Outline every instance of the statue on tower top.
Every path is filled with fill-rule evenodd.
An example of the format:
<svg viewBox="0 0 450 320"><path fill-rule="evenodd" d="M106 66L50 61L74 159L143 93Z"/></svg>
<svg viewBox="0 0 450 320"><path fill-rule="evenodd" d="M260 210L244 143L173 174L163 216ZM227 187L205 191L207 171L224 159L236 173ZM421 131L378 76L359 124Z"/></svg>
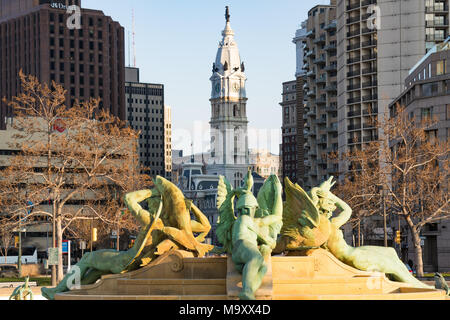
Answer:
<svg viewBox="0 0 450 320"><path fill-rule="evenodd" d="M230 20L230 16L231 18L229 11L229 6L226 6L226 12L225 14L226 22L229 22Z"/></svg>

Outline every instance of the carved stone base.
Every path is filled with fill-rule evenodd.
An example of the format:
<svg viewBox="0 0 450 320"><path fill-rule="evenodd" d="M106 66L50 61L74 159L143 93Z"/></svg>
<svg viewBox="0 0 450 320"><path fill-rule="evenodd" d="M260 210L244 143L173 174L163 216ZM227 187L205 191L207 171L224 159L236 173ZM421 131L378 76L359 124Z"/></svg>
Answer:
<svg viewBox="0 0 450 320"><path fill-rule="evenodd" d="M95 284L65 293L56 295L55 300L221 300L236 299L242 287L242 277L235 269L231 260L224 256L220 257L194 258L191 253L183 251L172 251L163 255L145 267L136 271L124 274L105 276ZM359 271L342 263L324 249L310 251L308 256L295 257L273 256L268 261L268 270L261 287L256 294L256 299L294 300L445 300L446 296L444 291L440 290L413 288L407 284L389 281L383 274Z"/></svg>

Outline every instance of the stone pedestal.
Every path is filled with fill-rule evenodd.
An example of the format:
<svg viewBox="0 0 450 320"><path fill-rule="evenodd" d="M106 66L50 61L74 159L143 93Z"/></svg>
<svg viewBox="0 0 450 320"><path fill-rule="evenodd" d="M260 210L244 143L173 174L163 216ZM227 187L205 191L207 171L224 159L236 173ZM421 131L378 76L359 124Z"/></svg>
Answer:
<svg viewBox="0 0 450 320"><path fill-rule="evenodd" d="M136 271L123 274L103 276L96 284L82 287L78 290L56 295L55 300L236 300L242 287L242 276L237 272L231 259L224 256L218 257L194 258L191 253L183 251L172 251L163 255L145 267ZM327 251L320 249L311 251L308 256L297 257L273 256L267 260L268 270L256 295L256 299L291 300L446 300L445 292L441 290L412 288L409 284L389 281L384 274L359 271L342 263Z"/></svg>

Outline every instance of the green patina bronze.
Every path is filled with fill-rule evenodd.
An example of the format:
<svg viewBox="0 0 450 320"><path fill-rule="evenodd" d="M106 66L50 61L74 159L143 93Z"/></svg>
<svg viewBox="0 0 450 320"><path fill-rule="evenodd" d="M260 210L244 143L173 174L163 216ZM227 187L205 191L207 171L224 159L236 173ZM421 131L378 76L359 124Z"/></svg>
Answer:
<svg viewBox="0 0 450 320"><path fill-rule="evenodd" d="M32 291L29 286L29 277L27 276L24 284L15 288L13 292L9 298L9 300L33 300L33 295Z"/></svg>
<svg viewBox="0 0 450 320"><path fill-rule="evenodd" d="M348 222L352 214L352 210L346 203L331 192L333 177L317 188L313 188L308 194L299 185L293 185L286 177L286 201L284 205L283 226L282 235L277 246L277 251L292 250L304 250L321 246L329 250L337 259L350 266L363 271L371 271L384 273L393 280L410 284L415 287L422 288L434 288L424 284L411 275L393 248L372 246L352 247L345 242L341 227ZM341 211L336 217L332 218L333 213L337 208Z"/></svg>
<svg viewBox="0 0 450 320"><path fill-rule="evenodd" d="M254 300L256 291L260 287L267 270L265 258L269 256L276 245L276 240L281 229L282 225L282 186L275 174L267 178L256 199L252 194L253 180L251 170L245 178L243 187L234 190L225 178L221 176L219 181L217 206L219 210L220 216L216 231L217 237L226 252L230 254L237 270L242 274L242 284L243 288L238 297L243 300ZM238 213L238 218L234 212L234 201L237 197L236 209Z"/></svg>
<svg viewBox="0 0 450 320"><path fill-rule="evenodd" d="M73 269L55 288L42 288L42 295L48 299L53 300L56 293L68 292L73 284L84 285L93 284L105 274L118 274L136 270L146 265L159 256L169 251L178 249L190 251L199 257L203 257L208 251L212 250L213 246L202 243L209 232L211 227L207 218L190 200L185 199L181 191L173 184L167 180L158 176L154 182L155 187L150 190L137 191L126 195L124 201L142 228L138 235L134 245L130 250L122 252L115 250L102 250L86 253ZM139 204L147 200L149 210L144 210ZM191 219L191 212L196 219Z"/></svg>

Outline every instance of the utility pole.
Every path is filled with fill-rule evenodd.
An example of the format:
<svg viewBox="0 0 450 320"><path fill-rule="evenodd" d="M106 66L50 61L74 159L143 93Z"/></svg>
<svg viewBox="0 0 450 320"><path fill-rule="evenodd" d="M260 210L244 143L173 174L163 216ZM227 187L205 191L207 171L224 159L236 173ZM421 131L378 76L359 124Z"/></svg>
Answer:
<svg viewBox="0 0 450 320"><path fill-rule="evenodd" d="M387 220L386 203L385 194L384 190L382 190L383 194L383 209L384 227L384 246L387 247L388 247L388 243L387 226Z"/></svg>
<svg viewBox="0 0 450 320"><path fill-rule="evenodd" d="M22 215L20 210L19 217L19 239L18 246L19 244L18 253L18 267L19 277L22 277L22 260L22 239L21 235L22 229L22 223L21 225Z"/></svg>

